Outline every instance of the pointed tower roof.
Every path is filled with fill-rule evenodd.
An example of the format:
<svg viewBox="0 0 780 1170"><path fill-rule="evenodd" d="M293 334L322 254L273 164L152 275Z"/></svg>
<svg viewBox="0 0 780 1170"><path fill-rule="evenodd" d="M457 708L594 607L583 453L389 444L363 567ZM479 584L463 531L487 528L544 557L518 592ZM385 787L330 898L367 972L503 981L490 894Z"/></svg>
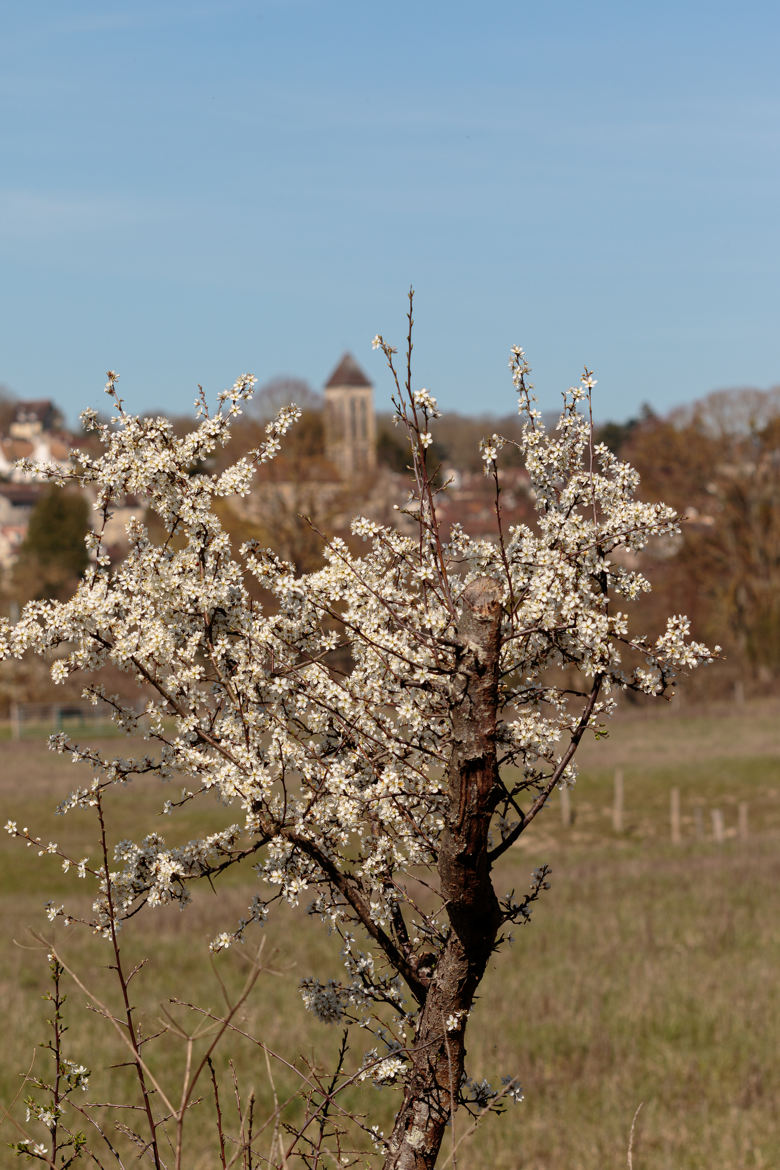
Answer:
<svg viewBox="0 0 780 1170"><path fill-rule="evenodd" d="M350 353L346 352L325 384L326 389L334 387L372 387L372 384Z"/></svg>

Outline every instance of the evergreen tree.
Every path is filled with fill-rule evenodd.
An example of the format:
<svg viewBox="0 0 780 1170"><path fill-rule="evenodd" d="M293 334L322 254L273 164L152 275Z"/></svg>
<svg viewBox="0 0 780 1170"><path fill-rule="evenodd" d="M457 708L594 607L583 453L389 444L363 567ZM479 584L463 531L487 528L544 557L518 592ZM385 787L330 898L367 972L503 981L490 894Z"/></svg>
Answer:
<svg viewBox="0 0 780 1170"><path fill-rule="evenodd" d="M89 527L89 505L84 495L76 491L64 491L52 484L41 495L32 513L25 538L21 546L15 574L16 591L25 597L34 599L53 598L61 599L69 595L76 581L83 575L89 560L85 544L85 536Z"/></svg>

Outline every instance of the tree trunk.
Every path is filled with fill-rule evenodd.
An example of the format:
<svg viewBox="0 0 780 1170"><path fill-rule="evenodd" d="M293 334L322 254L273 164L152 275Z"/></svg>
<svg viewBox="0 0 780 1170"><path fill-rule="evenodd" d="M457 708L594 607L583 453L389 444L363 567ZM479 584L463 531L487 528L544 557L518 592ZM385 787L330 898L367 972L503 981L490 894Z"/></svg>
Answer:
<svg viewBox="0 0 780 1170"><path fill-rule="evenodd" d="M448 770L449 810L441 842L437 869L451 928L437 962L420 1016L410 1059L403 1100L390 1139L384 1170L430 1170L436 1163L448 1121L454 1113L464 1066L466 1021L503 920L491 881L488 857L488 829L499 792L496 745L501 609L501 587L491 578L481 578L467 587L461 599L456 668L452 680L452 716L453 748Z"/></svg>

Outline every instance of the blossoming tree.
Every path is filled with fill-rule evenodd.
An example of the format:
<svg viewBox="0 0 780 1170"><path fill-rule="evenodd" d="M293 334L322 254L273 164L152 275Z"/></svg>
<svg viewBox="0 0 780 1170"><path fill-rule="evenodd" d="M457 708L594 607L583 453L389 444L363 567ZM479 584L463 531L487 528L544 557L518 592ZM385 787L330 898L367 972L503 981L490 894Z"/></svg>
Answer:
<svg viewBox="0 0 780 1170"><path fill-rule="evenodd" d="M191 884L244 863L256 870L256 892L242 921L227 923L211 946L228 948L281 904L303 901L342 937L345 977L339 983L307 978L301 988L305 1004L322 1019L374 1021L381 1042L365 1059L365 1076L401 1090L392 1132L377 1136L377 1158L387 1169L434 1167L448 1122L460 1102L490 1097L463 1070L468 1017L489 959L506 930L527 920L548 876L542 867L524 897L502 896L494 886L493 867L532 824L557 788L574 783L577 745L611 713L615 692L627 688L660 696L679 672L710 658L710 651L689 639L686 619L673 616L657 641L632 636L624 610L649 583L619 555L677 528L670 508L636 502L637 474L593 441L588 412L592 377L567 393L557 430L546 432L533 402L523 350L513 349L510 364L525 424L522 445L537 510L536 526L506 528L499 501L501 438L483 443L484 467L496 484L496 539L474 539L457 526L442 532L427 450L438 409L433 395L412 385L410 334L405 375L396 370L395 349L376 337L394 379L395 412L408 437L412 478L405 532L356 518L352 532L365 543L359 556L341 539L326 544L322 568L299 576L270 549L248 545L232 551L214 510L215 499L250 492L254 465L273 457L297 410L288 407L269 425L266 445L219 475L191 474L229 434L231 421L250 397L253 378L241 377L212 416L201 398L197 428L178 439L165 418L136 418L126 412L109 373L115 417L107 424L88 411L83 421L103 442L99 457L76 454L72 473L49 472L92 488L103 524L126 493L145 498L165 533L157 543L139 519L128 525L129 551L121 563L111 564L98 529L89 537L91 564L71 600L29 603L17 624L0 630L3 656L59 652L51 669L56 681L87 671L89 698L110 708L119 727L148 741L143 754L114 758L55 736L55 746L94 766L93 783L69 796L65 808L97 804L106 788L149 773L186 780L183 800L165 803L165 812L217 792L226 812L222 828L177 848L157 832L119 845L95 907L96 925L106 933L141 907L188 901ZM128 672L146 694L143 712L104 690L99 675L106 665ZM272 602L262 607L249 591L251 577Z"/></svg>

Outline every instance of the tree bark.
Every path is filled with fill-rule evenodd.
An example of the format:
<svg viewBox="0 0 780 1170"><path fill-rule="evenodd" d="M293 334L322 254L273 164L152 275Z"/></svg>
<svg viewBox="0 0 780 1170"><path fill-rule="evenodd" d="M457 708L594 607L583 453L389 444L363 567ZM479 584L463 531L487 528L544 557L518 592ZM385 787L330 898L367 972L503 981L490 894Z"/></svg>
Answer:
<svg viewBox="0 0 780 1170"><path fill-rule="evenodd" d="M402 1103L391 1134L384 1170L431 1170L436 1163L448 1121L454 1114L464 1067L466 1021L503 920L490 876L488 830L499 792L496 747L501 611L501 586L491 578L480 578L464 589L457 631L458 647L452 685L452 751L448 768L449 806L438 859L439 878L449 920L449 932L435 966L417 1026Z"/></svg>

